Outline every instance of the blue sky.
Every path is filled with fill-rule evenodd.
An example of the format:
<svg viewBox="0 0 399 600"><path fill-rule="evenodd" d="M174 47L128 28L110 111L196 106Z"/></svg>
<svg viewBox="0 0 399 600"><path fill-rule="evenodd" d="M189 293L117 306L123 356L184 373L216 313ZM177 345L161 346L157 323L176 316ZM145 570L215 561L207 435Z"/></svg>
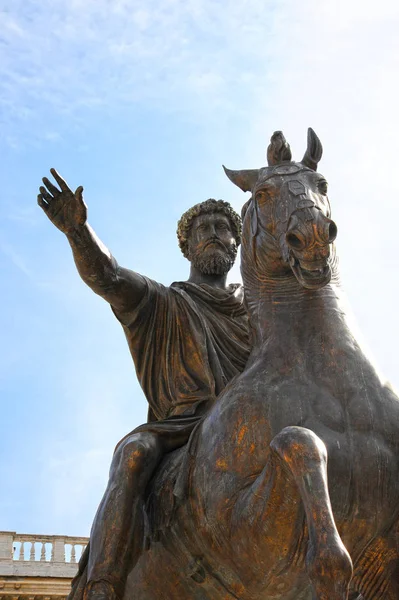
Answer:
<svg viewBox="0 0 399 600"><path fill-rule="evenodd" d="M339 230L337 241L344 286L361 332L378 365L396 387L399 382L396 341L399 336L397 246L397 208L399 196L396 156L398 134L399 6L394 0L334 0L273 1L263 0L112 0L0 0L0 177L1 181L0 264L3 285L1 295L0 428L0 529L29 533L86 535L106 482L113 448L120 437L146 419L146 403L139 389L123 332L106 304L79 281L67 242L35 204L38 187L51 166L56 168L73 187L84 185L90 223L122 264L167 284L187 277L188 264L178 250L175 233L177 220L187 207L209 197L223 197L239 209L246 197L225 178L220 164L233 168L262 167L271 132L282 128L298 160L304 154L307 126L315 128L325 148L320 170L328 180L333 214ZM231 279L240 278L236 267Z"/></svg>

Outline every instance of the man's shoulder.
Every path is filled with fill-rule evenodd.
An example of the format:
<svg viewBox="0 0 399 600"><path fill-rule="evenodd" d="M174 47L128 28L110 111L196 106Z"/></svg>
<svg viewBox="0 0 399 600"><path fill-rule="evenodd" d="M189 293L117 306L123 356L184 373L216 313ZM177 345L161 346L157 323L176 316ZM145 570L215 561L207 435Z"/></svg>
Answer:
<svg viewBox="0 0 399 600"><path fill-rule="evenodd" d="M129 327L134 326L138 319L148 318L153 313L157 306L159 307L168 302L168 299L170 295L170 288L146 276L140 274L139 276L145 286L145 290L139 303L134 308L124 311L120 311L111 306L112 310L117 318L124 326Z"/></svg>
<svg viewBox="0 0 399 600"><path fill-rule="evenodd" d="M176 293L180 295L187 296L194 302L206 305L214 310L228 312L239 310L244 306L244 293L242 284L238 283L230 284L227 288L223 289L218 288L205 284L198 284L188 281L182 282L173 282L170 287L171 293Z"/></svg>
<svg viewBox="0 0 399 600"><path fill-rule="evenodd" d="M224 289L210 285L211 284L201 283L200 284L187 280L182 281L175 281L170 284L169 288L205 289L211 290L217 293L221 292L226 293L231 293L237 290L242 290L244 286L240 283L231 283Z"/></svg>
<svg viewBox="0 0 399 600"><path fill-rule="evenodd" d="M231 293L242 300L243 300L244 296L244 287L242 283L230 283L229 286Z"/></svg>

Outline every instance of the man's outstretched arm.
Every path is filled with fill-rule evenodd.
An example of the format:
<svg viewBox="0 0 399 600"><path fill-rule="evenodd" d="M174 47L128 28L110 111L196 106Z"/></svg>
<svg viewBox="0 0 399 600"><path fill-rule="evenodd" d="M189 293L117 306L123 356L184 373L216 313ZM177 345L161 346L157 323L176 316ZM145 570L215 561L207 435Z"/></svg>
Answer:
<svg viewBox="0 0 399 600"><path fill-rule="evenodd" d="M98 238L87 222L87 207L83 199L83 187L79 186L74 193L55 170L51 168L51 173L58 184L60 190L46 178L42 178L44 185L40 187L40 193L38 197L38 203L54 225L66 235L71 246L78 271L82 279L93 291L101 296L119 312L124 312L134 309L143 297L146 287L143 278L135 272L120 267L109 251Z"/></svg>

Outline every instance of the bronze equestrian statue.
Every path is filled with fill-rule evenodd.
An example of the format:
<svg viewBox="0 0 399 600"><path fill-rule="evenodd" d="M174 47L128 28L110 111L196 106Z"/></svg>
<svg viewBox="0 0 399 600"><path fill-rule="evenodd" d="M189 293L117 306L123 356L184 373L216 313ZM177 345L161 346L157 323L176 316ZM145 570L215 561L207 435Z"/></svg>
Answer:
<svg viewBox="0 0 399 600"><path fill-rule="evenodd" d="M241 265L253 345L245 370L231 381L193 431L187 445L165 456L147 490L146 509L149 545L128 577L124 600L228 600L344 600L362 595L365 600L399 600L399 400L389 386L385 385L355 339L345 316L339 282L338 267L333 244L338 229L331 219L326 180L316 171L323 149L315 133L309 129L307 150L301 162L293 162L288 144L280 132L273 134L268 151L268 168L226 172L232 181L252 196L243 209Z"/></svg>
<svg viewBox="0 0 399 600"><path fill-rule="evenodd" d="M87 209L83 199L81 186L73 193L56 171L52 170L59 189L45 177L37 201L52 222L67 235L80 276L93 290L109 302L115 315L123 326L139 380L150 406L149 423L134 430L119 442L113 457L108 485L94 520L89 543L80 561L78 574L74 580L69 600L109 600L122 597L128 571L133 568L143 550L146 518L143 507L147 485L163 455L187 442L191 432L228 382L244 368L249 352L248 319L244 306L242 285L227 283L227 275L234 263L241 236L241 220L227 202L211 199L196 205L183 214L178 224L178 237L181 250L190 263L189 281L175 283L167 287L120 266L97 237L87 222Z"/></svg>

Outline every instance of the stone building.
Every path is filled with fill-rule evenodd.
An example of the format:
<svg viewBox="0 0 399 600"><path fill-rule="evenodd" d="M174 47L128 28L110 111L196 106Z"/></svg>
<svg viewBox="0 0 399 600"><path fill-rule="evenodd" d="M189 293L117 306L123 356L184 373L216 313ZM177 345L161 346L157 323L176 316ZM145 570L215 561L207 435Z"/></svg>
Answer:
<svg viewBox="0 0 399 600"><path fill-rule="evenodd" d="M83 550L88 542L88 538L64 536L24 535L12 532L0 532L0 600L65 600L70 590L71 581L77 570L77 563Z"/></svg>

